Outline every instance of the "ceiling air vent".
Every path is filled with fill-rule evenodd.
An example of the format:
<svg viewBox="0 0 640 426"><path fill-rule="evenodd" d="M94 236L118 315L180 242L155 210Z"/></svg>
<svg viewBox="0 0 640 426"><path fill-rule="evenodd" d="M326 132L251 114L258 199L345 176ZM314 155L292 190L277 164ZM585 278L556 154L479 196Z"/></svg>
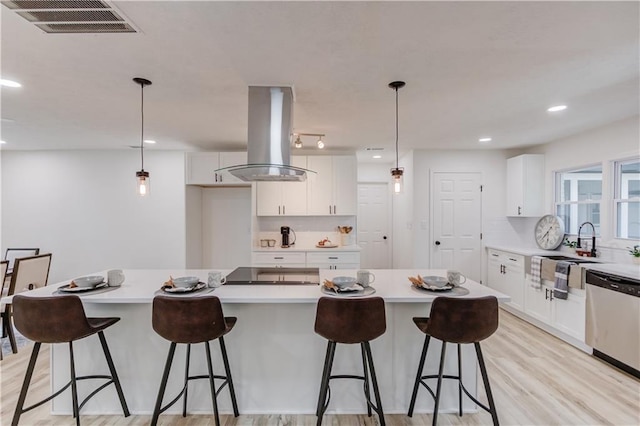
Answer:
<svg viewBox="0 0 640 426"><path fill-rule="evenodd" d="M121 13L105 1L91 0L82 1L32 0L2 0L2 4L47 33L92 33L137 32L130 22L123 18Z"/></svg>

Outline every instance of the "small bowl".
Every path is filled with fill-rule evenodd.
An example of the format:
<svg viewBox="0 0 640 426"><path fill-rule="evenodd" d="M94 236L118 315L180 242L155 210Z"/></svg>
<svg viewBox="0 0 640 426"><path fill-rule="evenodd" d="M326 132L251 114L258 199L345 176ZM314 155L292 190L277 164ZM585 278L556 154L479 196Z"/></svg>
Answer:
<svg viewBox="0 0 640 426"><path fill-rule="evenodd" d="M85 276L87 277L82 277L71 280L79 287L94 287L99 284L105 281L103 276Z"/></svg>
<svg viewBox="0 0 640 426"><path fill-rule="evenodd" d="M446 277L436 276L426 276L421 278L423 279L423 280L426 285L432 287L438 287L438 288L446 286L449 284L448 280Z"/></svg>
<svg viewBox="0 0 640 426"><path fill-rule="evenodd" d="M173 284L177 287L191 287L195 285L200 281L198 277L188 276L186 277L181 277L173 278L172 280Z"/></svg>
<svg viewBox="0 0 640 426"><path fill-rule="evenodd" d="M342 276L337 276L339 277L335 277L331 280L339 289L343 289L351 287L355 284L356 284L356 278L352 277Z"/></svg>

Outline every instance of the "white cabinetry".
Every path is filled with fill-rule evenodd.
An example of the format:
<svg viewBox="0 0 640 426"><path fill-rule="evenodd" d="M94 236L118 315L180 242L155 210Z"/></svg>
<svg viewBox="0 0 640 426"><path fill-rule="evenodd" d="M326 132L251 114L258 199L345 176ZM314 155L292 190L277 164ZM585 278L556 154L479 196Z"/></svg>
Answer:
<svg viewBox="0 0 640 426"><path fill-rule="evenodd" d="M502 293L509 295L511 300L508 304L514 308L522 310L524 305L524 281L525 277L524 266L524 258L523 256L491 249L489 250L488 271L488 286Z"/></svg>
<svg viewBox="0 0 640 426"><path fill-rule="evenodd" d="M326 252L307 252L307 258L306 262L308 267L317 267L323 269L358 269L360 264L360 252Z"/></svg>
<svg viewBox="0 0 640 426"><path fill-rule="evenodd" d="M307 168L317 173L308 173L308 214L321 216L336 215L357 215L357 166L355 156L308 156L307 161Z"/></svg>
<svg viewBox="0 0 640 426"><path fill-rule="evenodd" d="M246 164L247 160L247 152L190 152L186 154L186 184L193 185L249 185L227 172L214 172L218 169L235 165Z"/></svg>
<svg viewBox="0 0 640 426"><path fill-rule="evenodd" d="M259 216L299 216L307 214L307 181L302 182L257 182L256 187L256 214ZM307 168L307 157L303 156L293 156L291 159L291 165L296 167Z"/></svg>
<svg viewBox="0 0 640 426"><path fill-rule="evenodd" d="M304 267L306 264L306 254L303 252L271 252L267 253L261 252L253 252L253 264L256 266L283 267Z"/></svg>
<svg viewBox="0 0 640 426"><path fill-rule="evenodd" d="M525 217L531 217L542 216L544 213L544 156L539 154L527 154L507 159L507 192L506 197L507 201L506 216Z"/></svg>

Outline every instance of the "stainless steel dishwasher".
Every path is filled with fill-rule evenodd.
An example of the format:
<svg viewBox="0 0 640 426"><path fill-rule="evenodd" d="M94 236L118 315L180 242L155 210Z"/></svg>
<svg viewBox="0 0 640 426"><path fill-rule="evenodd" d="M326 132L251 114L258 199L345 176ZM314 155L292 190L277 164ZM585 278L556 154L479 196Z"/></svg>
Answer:
<svg viewBox="0 0 640 426"><path fill-rule="evenodd" d="M593 355L604 360L636 377L640 378L640 281L630 278L599 271L586 271L586 343L593 348Z"/></svg>

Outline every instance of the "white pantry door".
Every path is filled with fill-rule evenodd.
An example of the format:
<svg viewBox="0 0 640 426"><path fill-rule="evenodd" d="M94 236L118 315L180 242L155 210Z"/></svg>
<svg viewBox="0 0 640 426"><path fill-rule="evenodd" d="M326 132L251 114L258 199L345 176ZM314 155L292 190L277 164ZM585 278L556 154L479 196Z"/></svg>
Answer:
<svg viewBox="0 0 640 426"><path fill-rule="evenodd" d="M432 177L432 217L431 268L436 269L451 269L459 271L472 280L479 282L481 278L481 264L482 260L481 245L481 173L463 173L433 172Z"/></svg>
<svg viewBox="0 0 640 426"><path fill-rule="evenodd" d="M389 199L390 193L387 183L358 183L358 202L357 229L358 243L362 249L361 254L361 269L391 269L391 262L390 207Z"/></svg>

